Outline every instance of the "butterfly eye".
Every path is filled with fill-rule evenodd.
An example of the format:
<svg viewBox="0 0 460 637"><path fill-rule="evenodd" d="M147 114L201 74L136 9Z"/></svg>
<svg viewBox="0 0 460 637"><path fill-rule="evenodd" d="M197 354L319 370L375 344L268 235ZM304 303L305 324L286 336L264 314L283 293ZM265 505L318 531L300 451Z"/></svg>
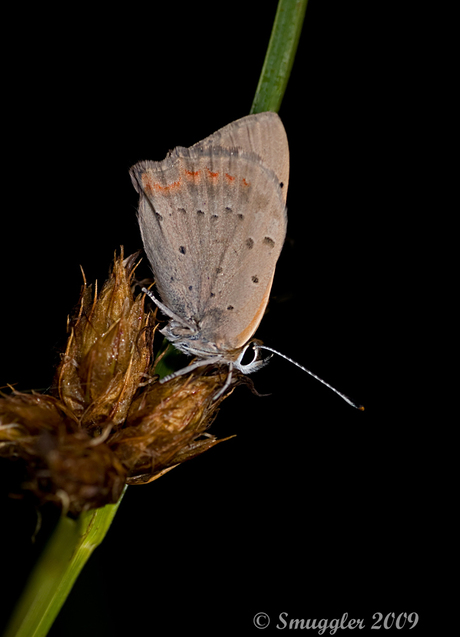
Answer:
<svg viewBox="0 0 460 637"><path fill-rule="evenodd" d="M273 354L264 357L261 352L258 341L252 341L246 345L235 362L235 367L245 374L250 374L260 369L267 364ZM246 359L250 359L246 362L242 362L246 360Z"/></svg>
<svg viewBox="0 0 460 637"><path fill-rule="evenodd" d="M242 353L238 359L239 364L243 367L250 367L256 359L257 353L251 343L245 347Z"/></svg>

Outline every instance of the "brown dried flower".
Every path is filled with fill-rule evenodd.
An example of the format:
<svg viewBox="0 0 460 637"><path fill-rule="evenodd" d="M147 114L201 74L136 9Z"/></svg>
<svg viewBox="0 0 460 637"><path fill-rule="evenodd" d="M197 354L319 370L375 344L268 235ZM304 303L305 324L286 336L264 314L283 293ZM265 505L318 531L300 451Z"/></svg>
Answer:
<svg viewBox="0 0 460 637"><path fill-rule="evenodd" d="M127 426L110 437L110 445L129 472L128 484L139 484L151 481L170 468L198 455L220 441L208 434L200 436L208 428L217 412L217 408L222 399L213 402L213 397L226 380L226 374L205 376L200 372L194 371L187 377L178 377L162 385L158 383L138 394L132 404L128 415Z"/></svg>
<svg viewBox="0 0 460 637"><path fill-rule="evenodd" d="M78 315L69 323L70 333L65 353L56 375L59 399L77 416L81 427L93 435L100 435L106 426L116 429L124 423L134 394L148 371L150 362L153 315L144 311L144 298L141 294L134 300L132 288L136 254L124 260L122 255L114 263L111 275L104 285L99 295L95 292L93 300L91 286L83 286Z"/></svg>
<svg viewBox="0 0 460 637"><path fill-rule="evenodd" d="M235 374L227 393L215 401L214 396L226 380L226 371L202 369L160 385L152 372L152 343L156 325L155 312L144 310L144 295L133 296L136 255L123 259L123 254L115 258L112 271L99 294L84 283L77 313L68 323L69 335L67 345L55 377L55 395L13 393L0 399L0 456L22 459L26 463L27 479L22 486L36 494L40 499L60 502L72 514L118 501L125 483L140 484L151 481L182 462L198 455L220 441L205 432L214 418L219 404L241 380Z"/></svg>
<svg viewBox="0 0 460 637"><path fill-rule="evenodd" d="M61 504L72 513L98 507L118 500L125 484L126 470L113 452L105 444L97 444L97 439L92 438L81 428L71 412L53 396L15 392L8 397L0 400L0 456L25 460L27 477L23 488L33 492L42 501L51 500Z"/></svg>

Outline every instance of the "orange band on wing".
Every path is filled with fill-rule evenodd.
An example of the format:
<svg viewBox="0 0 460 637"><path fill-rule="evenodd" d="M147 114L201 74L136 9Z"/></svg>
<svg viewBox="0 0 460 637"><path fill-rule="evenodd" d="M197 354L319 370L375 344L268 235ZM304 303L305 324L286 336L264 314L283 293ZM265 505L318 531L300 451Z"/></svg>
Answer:
<svg viewBox="0 0 460 637"><path fill-rule="evenodd" d="M194 171L184 170L186 177L195 181L199 181L201 177L201 170Z"/></svg>
<svg viewBox="0 0 460 637"><path fill-rule="evenodd" d="M145 172L142 176L142 184L145 192L153 194L154 191L159 192L169 192L176 189L181 188L182 180L180 179L164 186L159 183L152 180L152 176Z"/></svg>
<svg viewBox="0 0 460 637"><path fill-rule="evenodd" d="M144 172L141 178L144 191L147 193L153 194L154 192L167 194L172 191L179 189L183 186L183 181L182 177L172 183L164 185L154 180L152 174L148 172ZM202 170L195 171L183 169L183 174L188 181L192 181L196 183L200 181L202 176ZM217 182L219 179L221 174L219 171L215 172L206 167L206 176L213 182ZM226 181L230 184L235 182L236 178L228 173L224 173ZM250 182L247 182L245 178L241 178L242 185L246 187L250 186Z"/></svg>

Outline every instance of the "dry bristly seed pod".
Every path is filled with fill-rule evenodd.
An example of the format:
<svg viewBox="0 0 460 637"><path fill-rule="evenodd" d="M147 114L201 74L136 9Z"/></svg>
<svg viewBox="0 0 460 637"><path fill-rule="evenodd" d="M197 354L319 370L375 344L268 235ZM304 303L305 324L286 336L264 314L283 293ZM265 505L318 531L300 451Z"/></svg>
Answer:
<svg viewBox="0 0 460 637"><path fill-rule="evenodd" d="M134 295L134 276L138 254L124 259L122 254L115 258L111 273L99 293L84 283L76 313L68 322L68 341L57 370L51 394L13 392L0 398L0 456L24 462L25 479L21 488L35 494L41 502L52 500L72 515L118 501L125 484L140 484L150 482L179 464L202 453L220 441L206 431L216 415L219 405L241 381L238 375L233 378L227 392L216 400L215 396L226 380L226 370L206 368L159 385L153 372L152 347L156 324L155 313L144 308L144 294Z"/></svg>

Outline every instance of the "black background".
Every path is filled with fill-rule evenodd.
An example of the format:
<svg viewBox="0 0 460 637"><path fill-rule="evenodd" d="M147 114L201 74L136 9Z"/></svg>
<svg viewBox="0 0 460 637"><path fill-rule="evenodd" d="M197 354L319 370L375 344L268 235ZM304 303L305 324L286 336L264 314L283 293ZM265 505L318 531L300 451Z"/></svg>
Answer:
<svg viewBox="0 0 460 637"><path fill-rule="evenodd" d="M271 631L281 611L298 618L341 617L345 612L371 626L373 613L418 612L423 623L430 609L425 600L431 556L426 549L426 521L433 505L423 453L428 442L415 409L420 398L410 379L414 363L407 345L415 264L412 249L410 197L412 140L420 121L416 107L421 70L410 43L413 19L377 3L310 0L297 56L280 113L288 135L291 155L287 239L278 265L269 308L256 335L365 405L366 412L356 411L301 371L278 358L253 378L262 399L241 386L223 405L212 430L217 436L238 436L147 486L130 487L105 541L89 560L49 636L161 635L191 629L215 635L225 628L254 633L253 616L262 610L272 617ZM82 264L88 281L104 281L115 250L124 245L126 255L142 247L135 214L137 199L127 171L139 159L161 159L176 145L188 146L249 112L265 53L277 2L135 3L68 9L19 17L7 76L9 115L4 125L15 141L7 150L8 168L4 171L2 329L5 344L0 384L15 383L18 390L47 389L65 337L66 317L79 297ZM44 529L34 546L29 541L35 525L35 510L5 496L2 505L8 516L3 526L13 562L3 608L7 610L18 594L53 517L45 511Z"/></svg>

